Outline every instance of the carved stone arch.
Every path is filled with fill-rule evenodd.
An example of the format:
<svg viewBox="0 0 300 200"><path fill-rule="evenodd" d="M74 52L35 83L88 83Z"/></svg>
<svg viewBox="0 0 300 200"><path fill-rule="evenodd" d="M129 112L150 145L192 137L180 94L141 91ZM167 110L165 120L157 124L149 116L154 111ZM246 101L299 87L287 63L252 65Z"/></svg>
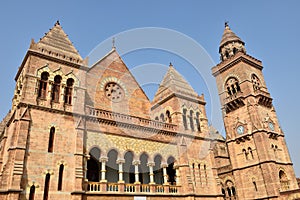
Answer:
<svg viewBox="0 0 300 200"><path fill-rule="evenodd" d="M78 78L74 75L73 71L72 71L68 73L63 77L62 83L66 85L67 84L67 80L70 78L72 78L74 81L74 86L79 87L80 86L80 82Z"/></svg>
<svg viewBox="0 0 300 200"><path fill-rule="evenodd" d="M226 187L226 183L229 181L231 181L235 186L235 182L233 178L234 177L228 176L227 176L222 180L225 182L223 182Z"/></svg>
<svg viewBox="0 0 300 200"><path fill-rule="evenodd" d="M55 132L56 134L59 133L60 128L59 127L56 123L52 123L48 125L48 128L49 132L52 127L56 128L55 129Z"/></svg>
<svg viewBox="0 0 300 200"><path fill-rule="evenodd" d="M68 165L66 161L64 160L60 160L56 162L58 163L56 165L59 167L61 164L65 166L63 167L67 167Z"/></svg>
<svg viewBox="0 0 300 200"><path fill-rule="evenodd" d="M45 169L44 171L43 169L42 176L43 176L49 173L51 176L54 175L54 171L51 169Z"/></svg>
<svg viewBox="0 0 300 200"><path fill-rule="evenodd" d="M108 148L105 152L105 155L103 152L103 156L108 157L108 153L113 150L117 152L117 159L122 159L123 157L122 158L120 152L117 148L113 147Z"/></svg>
<svg viewBox="0 0 300 200"><path fill-rule="evenodd" d="M227 81L231 78L233 78L237 79L238 82L241 83L241 77L240 79L239 75L235 74L230 74L226 76L224 80L225 80L223 84L223 89L226 89L226 85Z"/></svg>
<svg viewBox="0 0 300 200"><path fill-rule="evenodd" d="M102 149L97 145L93 145L88 149L88 153L87 151L88 155L90 155L92 149L96 148L99 149L100 153L99 154L99 158L94 158L98 160L102 157L106 155L107 154L103 154L105 153L103 149Z"/></svg>
<svg viewBox="0 0 300 200"><path fill-rule="evenodd" d="M145 151L142 151L137 154L138 160L140 160L140 158L143 154L147 155L148 159L147 162L150 162L151 161L150 154L149 153Z"/></svg>
<svg viewBox="0 0 300 200"><path fill-rule="evenodd" d="M104 91L105 86L109 83L112 82L114 82L121 86L124 91L126 97L127 95L128 97L128 92L124 83L119 79L115 77L109 76L111 77L107 77L102 80L100 84L100 90L103 91Z"/></svg>
<svg viewBox="0 0 300 200"><path fill-rule="evenodd" d="M42 73L44 72L48 72L50 76L51 71L49 67L48 68L48 64L38 69L37 70L36 76L39 78L40 78Z"/></svg>
<svg viewBox="0 0 300 200"><path fill-rule="evenodd" d="M54 71L49 73L49 80L53 82L54 82L55 75L56 76L60 76L62 79L63 81L64 74L61 69L61 67L57 68L59 69L54 70Z"/></svg>
<svg viewBox="0 0 300 200"><path fill-rule="evenodd" d="M156 152L157 153L153 154L153 163L156 156L160 156L161 157L161 161L163 164L165 160L164 156L160 153Z"/></svg>

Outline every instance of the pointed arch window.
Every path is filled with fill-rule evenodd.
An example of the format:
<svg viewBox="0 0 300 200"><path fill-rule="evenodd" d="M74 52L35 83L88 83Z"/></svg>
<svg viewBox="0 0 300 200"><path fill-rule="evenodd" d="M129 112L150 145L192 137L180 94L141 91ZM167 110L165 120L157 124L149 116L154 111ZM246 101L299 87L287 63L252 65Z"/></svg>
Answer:
<svg viewBox="0 0 300 200"><path fill-rule="evenodd" d="M191 130L194 131L194 124L193 117L194 113L191 109L190 114L190 116L189 117Z"/></svg>
<svg viewBox="0 0 300 200"><path fill-rule="evenodd" d="M33 185L30 187L29 200L34 200L35 194L35 186Z"/></svg>
<svg viewBox="0 0 300 200"><path fill-rule="evenodd" d="M237 79L233 77L232 77L228 79L225 85L226 89L227 92L229 96L236 94L236 93L241 92L241 87L240 89L239 83Z"/></svg>
<svg viewBox="0 0 300 200"><path fill-rule="evenodd" d="M196 121L197 131L201 132L200 121L200 114L198 111L196 114Z"/></svg>
<svg viewBox="0 0 300 200"><path fill-rule="evenodd" d="M168 123L172 123L172 120L171 115L169 110L166 111L166 115L168 122Z"/></svg>
<svg viewBox="0 0 300 200"><path fill-rule="evenodd" d="M55 127L51 127L50 129L49 138L48 147L48 151L49 153L53 152L54 137L55 135Z"/></svg>
<svg viewBox="0 0 300 200"><path fill-rule="evenodd" d="M48 82L49 74L48 72L44 72L41 74L41 78L39 83L38 98L45 99L46 99L47 95L47 86Z"/></svg>
<svg viewBox="0 0 300 200"><path fill-rule="evenodd" d="M254 74L252 74L251 77L251 83L252 81L254 91L259 90L260 90L261 84L259 78Z"/></svg>
<svg viewBox="0 0 300 200"><path fill-rule="evenodd" d="M279 172L279 176L281 188L282 191L288 190L289 188L289 182L288 178L286 174L283 170L280 170Z"/></svg>
<svg viewBox="0 0 300 200"><path fill-rule="evenodd" d="M248 147L248 153L250 154L252 161L254 158L253 153L251 147Z"/></svg>
<svg viewBox="0 0 300 200"><path fill-rule="evenodd" d="M62 189L63 178L64 166L62 163L59 168L59 172L58 185L58 191L61 191Z"/></svg>
<svg viewBox="0 0 300 200"><path fill-rule="evenodd" d="M160 116L160 118L161 122L165 122L164 114L162 113Z"/></svg>
<svg viewBox="0 0 300 200"><path fill-rule="evenodd" d="M176 185L176 179L175 181L176 174L176 170L174 169L174 165L175 161L174 157L170 156L167 160L167 164L168 164L167 168L168 182L172 185Z"/></svg>
<svg viewBox="0 0 300 200"><path fill-rule="evenodd" d="M57 75L54 78L54 82L52 88L52 101L57 103L59 102L60 90L61 80L62 80L61 76Z"/></svg>
<svg viewBox="0 0 300 200"><path fill-rule="evenodd" d="M72 78L68 78L70 79L67 79L67 84L65 88L64 101L65 104L67 104L71 105L72 103L72 96L73 90L74 80Z"/></svg>
<svg viewBox="0 0 300 200"><path fill-rule="evenodd" d="M183 109L183 114L182 115L183 119L183 123L185 130L189 129L187 127L187 115L186 117L187 110L185 109Z"/></svg>
<svg viewBox="0 0 300 200"><path fill-rule="evenodd" d="M44 191L43 200L48 200L48 196L50 183L50 173L47 173L45 177Z"/></svg>

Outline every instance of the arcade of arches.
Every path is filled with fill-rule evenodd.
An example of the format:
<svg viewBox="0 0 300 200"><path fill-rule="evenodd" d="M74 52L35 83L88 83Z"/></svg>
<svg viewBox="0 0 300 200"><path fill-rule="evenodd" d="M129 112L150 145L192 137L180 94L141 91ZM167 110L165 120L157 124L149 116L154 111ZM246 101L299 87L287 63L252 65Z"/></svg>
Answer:
<svg viewBox="0 0 300 200"><path fill-rule="evenodd" d="M106 181L110 183L116 183L120 182L129 183L154 184L158 184L161 185L165 184L174 185L179 181L176 175L176 170L174 167L175 160L173 156L169 156L168 158L164 158L160 155L156 155L152 161L146 153L141 154L136 160L134 152L128 151L122 156L114 149L109 151L107 155L103 156L100 149L94 146L89 153L89 159L87 162L87 170L86 177L89 181L93 182Z"/></svg>

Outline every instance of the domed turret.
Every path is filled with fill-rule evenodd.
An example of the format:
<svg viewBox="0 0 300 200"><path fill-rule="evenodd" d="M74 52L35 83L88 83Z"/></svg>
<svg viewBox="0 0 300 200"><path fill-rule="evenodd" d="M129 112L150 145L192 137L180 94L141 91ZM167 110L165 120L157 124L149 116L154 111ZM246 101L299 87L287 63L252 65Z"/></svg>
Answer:
<svg viewBox="0 0 300 200"><path fill-rule="evenodd" d="M225 28L220 45L219 50L221 61L223 61L229 58L234 55L238 52L242 52L246 53L245 44L229 27L227 22L225 22Z"/></svg>

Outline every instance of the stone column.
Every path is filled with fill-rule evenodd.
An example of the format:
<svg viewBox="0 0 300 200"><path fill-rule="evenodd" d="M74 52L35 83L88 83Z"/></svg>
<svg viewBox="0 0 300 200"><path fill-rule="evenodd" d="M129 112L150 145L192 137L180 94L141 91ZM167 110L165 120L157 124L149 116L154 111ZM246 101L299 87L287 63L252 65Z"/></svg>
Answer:
<svg viewBox="0 0 300 200"><path fill-rule="evenodd" d="M139 171L138 167L140 163L140 161L136 160L137 161L133 161L132 164L134 165L135 169L135 182L136 184L140 183L139 180Z"/></svg>
<svg viewBox="0 0 300 200"><path fill-rule="evenodd" d="M163 169L163 178L164 182L163 180L164 183L162 184L167 185L168 185L168 180L167 169L166 169L168 165L165 163L163 164L161 164L161 166Z"/></svg>
<svg viewBox="0 0 300 200"><path fill-rule="evenodd" d="M155 164L154 162L148 162L147 165L149 168L150 182L149 184L155 184L154 179L153 166L154 168Z"/></svg>
<svg viewBox="0 0 300 200"><path fill-rule="evenodd" d="M118 183L124 183L123 176L123 163L125 163L125 160L123 159L118 159L117 162L118 166L119 164L119 169L118 174L119 172L119 178Z"/></svg>
<svg viewBox="0 0 300 200"><path fill-rule="evenodd" d="M102 157L100 158L101 166L101 178L100 182L107 182L106 177L106 163L108 160L108 158L106 157Z"/></svg>
<svg viewBox="0 0 300 200"><path fill-rule="evenodd" d="M87 163L89 159L90 161L90 155L86 154L85 157L85 158L84 162L85 160L84 165L84 178L87 182L88 181L87 172L88 168L87 170Z"/></svg>
<svg viewBox="0 0 300 200"><path fill-rule="evenodd" d="M176 165L174 167L176 171L176 178L175 176L176 185L180 185L180 172L179 167L180 166Z"/></svg>

